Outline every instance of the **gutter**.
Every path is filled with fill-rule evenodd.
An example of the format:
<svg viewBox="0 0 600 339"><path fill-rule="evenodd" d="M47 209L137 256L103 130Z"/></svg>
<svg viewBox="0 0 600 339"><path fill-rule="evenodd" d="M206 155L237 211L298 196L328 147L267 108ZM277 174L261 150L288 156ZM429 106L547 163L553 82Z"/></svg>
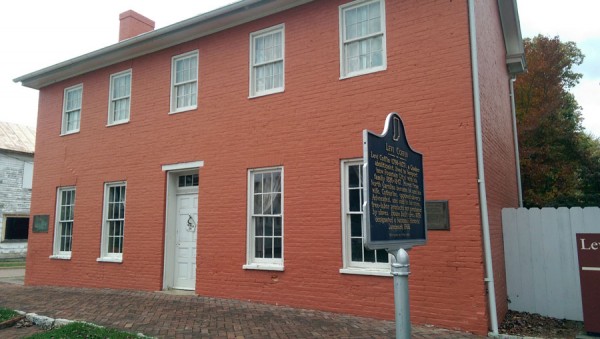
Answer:
<svg viewBox="0 0 600 339"><path fill-rule="evenodd" d="M514 74L509 81L510 92L511 104L512 117L513 123L513 134L515 151L516 171L517 179L518 199L519 207L523 207L522 185L521 180L519 147L518 142L517 120L516 113L515 96L514 85L515 80L516 82L516 77Z"/></svg>
<svg viewBox="0 0 600 339"><path fill-rule="evenodd" d="M481 110L479 80L476 33L475 6L475 0L468 0L469 33L473 84L474 115L475 121L476 145L478 180L482 232L485 266L485 282L487 286L491 333L493 335L498 335L498 325L494 279L492 263L489 217L487 206L487 197L485 179L482 133Z"/></svg>

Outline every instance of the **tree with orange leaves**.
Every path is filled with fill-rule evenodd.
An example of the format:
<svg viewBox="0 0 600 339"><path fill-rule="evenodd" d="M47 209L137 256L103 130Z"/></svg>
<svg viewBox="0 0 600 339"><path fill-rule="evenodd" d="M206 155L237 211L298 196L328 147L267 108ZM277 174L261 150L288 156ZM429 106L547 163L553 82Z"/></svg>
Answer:
<svg viewBox="0 0 600 339"><path fill-rule="evenodd" d="M600 141L585 133L581 124L581 116L579 104L568 90L576 86L583 75L574 71L574 67L582 63L584 56L574 42L561 42L558 37L551 38L539 35L531 39L525 39L524 43L528 70L526 74L519 76L515 84L515 93L524 203L526 207L600 205Z"/></svg>

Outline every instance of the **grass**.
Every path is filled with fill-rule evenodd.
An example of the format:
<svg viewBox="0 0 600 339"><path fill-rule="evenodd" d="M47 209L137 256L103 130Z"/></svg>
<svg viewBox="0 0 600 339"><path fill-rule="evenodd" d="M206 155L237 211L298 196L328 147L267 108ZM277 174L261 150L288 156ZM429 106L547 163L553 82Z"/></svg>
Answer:
<svg viewBox="0 0 600 339"><path fill-rule="evenodd" d="M112 339L127 339L140 338L136 335L121 331L78 322L75 322L68 325L55 329L35 334L26 338L35 339L59 339L63 338L68 339L74 338L97 339L111 338Z"/></svg>
<svg viewBox="0 0 600 339"><path fill-rule="evenodd" d="M16 312L15 311L3 308L0 308L0 323L14 318L18 316L20 315Z"/></svg>
<svg viewBox="0 0 600 339"><path fill-rule="evenodd" d="M0 268L4 268L19 267L25 267L25 261L8 261L2 262L4 261L0 261Z"/></svg>

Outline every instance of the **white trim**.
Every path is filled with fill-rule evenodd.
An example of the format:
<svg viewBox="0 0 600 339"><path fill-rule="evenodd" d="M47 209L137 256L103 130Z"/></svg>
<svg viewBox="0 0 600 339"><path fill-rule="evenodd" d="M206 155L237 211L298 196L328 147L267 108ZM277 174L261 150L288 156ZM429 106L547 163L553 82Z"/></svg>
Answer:
<svg viewBox="0 0 600 339"><path fill-rule="evenodd" d="M166 173L166 178L164 234L163 275L163 290L174 288L174 279L175 243L176 241L175 236L177 225L176 226L177 210L177 196L184 194L193 194L198 195L199 200L200 175L198 178L199 182L198 186L194 186L182 188L178 188L178 176L188 174L200 174L199 170L203 165L203 161L192 162L167 165L163 165L162 168ZM199 214L199 205L197 207ZM198 219L201 217L198 214ZM196 251L196 256L199 254Z"/></svg>
<svg viewBox="0 0 600 339"><path fill-rule="evenodd" d="M347 219L346 210L348 206L348 198L347 192L348 187L346 183L348 179L347 171L350 166L363 166L364 162L362 158L356 158L352 159L345 159L340 162L340 184L341 204L340 208L341 216L342 238L342 268L340 268L340 273L348 274L371 275L378 275L390 276L391 262L392 258L389 254L387 263L380 262L360 262L352 261L351 256L351 242L350 225L347 224L346 217ZM365 235L363 233L363 240Z"/></svg>
<svg viewBox="0 0 600 339"><path fill-rule="evenodd" d="M204 161L196 161L192 162L178 163L172 164L162 165L162 171L169 172L167 171L172 171L187 170L200 168L204 166Z"/></svg>
<svg viewBox="0 0 600 339"><path fill-rule="evenodd" d="M251 33L250 32L249 59L249 98L253 98L284 92L285 86L285 24L283 23ZM264 64L275 63L281 61L282 63L282 80L281 87L274 88L258 92L255 87L255 73L254 56L255 50L254 43L256 39L262 36L278 32L276 31L281 31L281 45L282 53L281 60L276 60L270 61Z"/></svg>
<svg viewBox="0 0 600 339"><path fill-rule="evenodd" d="M124 247L125 217L126 216L127 204L127 181L117 181L115 182L106 182L104 186L103 207L101 232L102 230L101 238L101 242L100 257L96 259L99 262L122 262ZM122 241L121 246L122 246L121 253L108 253L108 229L107 227L108 209L109 189L113 187L119 187L124 185L125 189L125 197L123 201L124 206L123 227Z"/></svg>
<svg viewBox="0 0 600 339"><path fill-rule="evenodd" d="M357 0L352 2L339 6L339 17L338 21L339 33L339 44L340 80L377 72L387 70L387 35L386 28L387 24L386 21L385 0ZM381 10L380 17L382 27L381 33L373 34L373 36L382 35L382 65L357 71L350 73L346 72L345 56L344 47L345 43L344 32L344 12L350 8L365 5L374 2L380 2L381 6L380 7ZM369 37L362 37L359 40L365 39Z"/></svg>
<svg viewBox="0 0 600 339"><path fill-rule="evenodd" d="M54 221L53 249L53 254L49 257L52 259L70 259L72 254L72 244L73 238L71 233L71 251L60 251L60 243L62 234L60 232L60 224L61 220L60 216L62 203L63 203L61 195L62 192L73 191L75 200L73 203L73 208L75 208L76 194L76 186L65 186L63 187L58 187L56 191L56 201ZM72 229L75 225L73 219ZM74 219L74 211L73 213L73 217ZM70 231L73 232L73 229Z"/></svg>
<svg viewBox="0 0 600 339"><path fill-rule="evenodd" d="M131 111L132 89L133 83L133 79L132 70L131 68L126 70L111 74L109 78L109 84L108 107L108 115L107 126L113 126L122 124L126 123L130 121ZM125 75L129 75L130 81L129 89L129 93L127 97L129 100L129 105L127 113L127 118L125 119L115 121L111 121L112 116L113 104L114 99L113 96L113 81L118 77L124 76ZM124 97L119 99L124 99Z"/></svg>
<svg viewBox="0 0 600 339"><path fill-rule="evenodd" d="M247 251L247 257L246 264L242 266L245 269L259 269L283 271L284 266L285 248L285 223L284 221L285 217L284 209L285 201L284 197L285 193L284 188L284 166L273 166L275 167L256 168L248 170L247 179L247 243L246 247ZM252 218L253 216L253 210L252 210L254 198L253 179L253 175L257 173L273 172L274 171L280 171L281 189L281 258L255 258L254 253L254 234Z"/></svg>
<svg viewBox="0 0 600 339"><path fill-rule="evenodd" d="M95 260L98 262L105 262L118 263L122 263L122 257L100 257Z"/></svg>
<svg viewBox="0 0 600 339"><path fill-rule="evenodd" d="M343 268L338 271L343 274L362 275L377 276L392 277L391 270L389 269L386 270L382 269L375 269L353 268Z"/></svg>
<svg viewBox="0 0 600 339"><path fill-rule="evenodd" d="M80 130L82 117L83 105L83 83L81 83L64 89L63 98L63 105L61 119L61 132L60 136L63 136L78 133ZM77 129L69 130L71 131L66 131L66 125L65 116L67 104L67 92L73 91L80 90L81 92L81 100L79 108L79 120Z"/></svg>
<svg viewBox="0 0 600 339"><path fill-rule="evenodd" d="M49 255L49 259L58 260L71 260L71 255L70 255L59 254Z"/></svg>
<svg viewBox="0 0 600 339"><path fill-rule="evenodd" d="M600 271L600 267L582 267L582 270L585 271Z"/></svg>
<svg viewBox="0 0 600 339"><path fill-rule="evenodd" d="M243 269L250 270L258 270L277 271L284 271L284 266L282 265L271 264L257 263L253 263L249 264L246 264L242 266Z"/></svg>
<svg viewBox="0 0 600 339"><path fill-rule="evenodd" d="M169 114L175 114L197 109L198 98L199 88L199 70L200 66L199 51L198 49L192 51L177 55L171 58L171 73L170 96L170 101ZM194 105L186 106L178 108L176 107L175 92L175 74L176 76L175 67L177 60L193 57L194 55L196 58L196 76L195 80L196 86L196 104Z"/></svg>

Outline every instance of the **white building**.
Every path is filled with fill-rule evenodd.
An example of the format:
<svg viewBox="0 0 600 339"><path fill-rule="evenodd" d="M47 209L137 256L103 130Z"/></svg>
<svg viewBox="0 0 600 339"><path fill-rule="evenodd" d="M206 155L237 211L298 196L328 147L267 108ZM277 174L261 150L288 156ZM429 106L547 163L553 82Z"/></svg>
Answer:
<svg viewBox="0 0 600 339"><path fill-rule="evenodd" d="M33 167L33 162L35 142L35 130L29 127L10 123L0 122L0 259L20 257L25 257L27 246Z"/></svg>

